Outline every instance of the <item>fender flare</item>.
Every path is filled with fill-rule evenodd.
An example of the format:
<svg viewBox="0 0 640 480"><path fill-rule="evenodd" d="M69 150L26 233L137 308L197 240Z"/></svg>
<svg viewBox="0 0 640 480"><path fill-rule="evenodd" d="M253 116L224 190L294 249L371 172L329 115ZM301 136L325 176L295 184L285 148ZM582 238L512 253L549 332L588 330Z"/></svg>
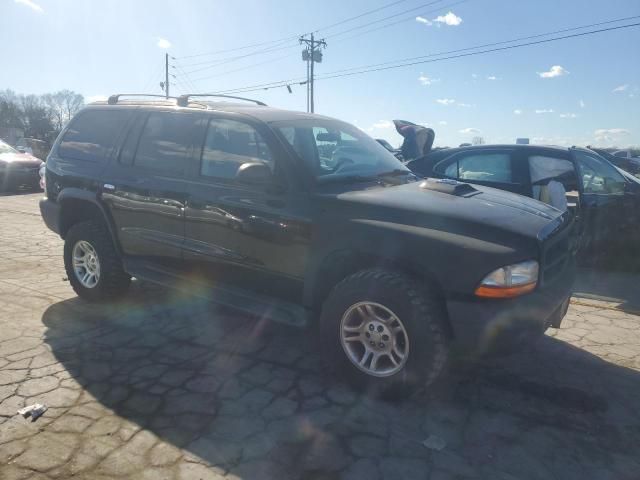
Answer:
<svg viewBox="0 0 640 480"><path fill-rule="evenodd" d="M97 208L101 212L103 221L107 227L113 243L119 255L123 254L116 234L115 225L111 216L103 204L99 201L94 192L89 191L79 188L73 187L69 187L62 190L57 196L57 201L61 207L58 227L60 232L63 232L62 225L62 221L64 213L64 202L71 200L88 202Z"/></svg>

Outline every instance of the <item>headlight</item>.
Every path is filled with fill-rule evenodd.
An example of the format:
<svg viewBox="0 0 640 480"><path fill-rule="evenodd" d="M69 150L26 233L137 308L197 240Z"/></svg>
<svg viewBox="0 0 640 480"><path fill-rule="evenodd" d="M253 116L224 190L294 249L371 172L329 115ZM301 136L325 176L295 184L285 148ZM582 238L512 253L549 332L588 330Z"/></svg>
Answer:
<svg viewBox="0 0 640 480"><path fill-rule="evenodd" d="M533 260L523 262L506 266L498 269L492 272L484 278L479 287L475 290L475 294L480 297L493 298L512 298L530 292L535 289L538 280L539 266L538 262Z"/></svg>

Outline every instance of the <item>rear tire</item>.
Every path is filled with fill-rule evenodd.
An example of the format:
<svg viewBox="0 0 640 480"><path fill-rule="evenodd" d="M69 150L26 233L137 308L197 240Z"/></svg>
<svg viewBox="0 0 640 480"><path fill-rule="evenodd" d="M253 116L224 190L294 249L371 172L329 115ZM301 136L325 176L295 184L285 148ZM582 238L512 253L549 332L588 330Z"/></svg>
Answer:
<svg viewBox="0 0 640 480"><path fill-rule="evenodd" d="M320 322L324 356L328 367L335 373L343 376L354 386L376 396L393 397L404 397L419 389L425 389L441 376L447 363L449 350L444 304L434 290L401 273L389 270L373 269L359 272L346 278L336 285L323 305Z"/></svg>
<svg viewBox="0 0 640 480"><path fill-rule="evenodd" d="M69 230L65 238L64 253L65 270L72 287L79 297L92 302L112 300L122 296L127 290L130 284L131 278L123 269L121 259L116 251L108 231L103 224L90 221L74 224Z"/></svg>

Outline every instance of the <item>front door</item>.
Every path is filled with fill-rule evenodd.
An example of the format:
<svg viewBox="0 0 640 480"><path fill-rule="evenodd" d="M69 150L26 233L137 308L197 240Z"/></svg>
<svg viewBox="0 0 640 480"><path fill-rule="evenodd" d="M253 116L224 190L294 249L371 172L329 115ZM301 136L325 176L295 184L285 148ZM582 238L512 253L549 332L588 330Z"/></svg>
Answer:
<svg viewBox="0 0 640 480"><path fill-rule="evenodd" d="M184 177L193 151L193 143L198 131L198 117L192 113L183 113L158 111L153 113L139 112L121 148L105 176L103 188L103 198L109 209L114 221L121 246L125 255L147 258L169 264L180 262L182 245L184 238L184 208L186 197L186 186Z"/></svg>
<svg viewBox="0 0 640 480"><path fill-rule="evenodd" d="M184 257L191 267L214 282L232 284L261 293L280 297L292 301L301 301L302 285L310 238L309 222L305 219L306 197L300 192L296 192L285 174L283 152L273 138L272 133L261 124L235 118L211 116L208 122L206 134L200 153L200 162L196 162L188 183L185 216L185 234ZM241 178L238 172L242 167L256 164L266 165L270 174L261 180Z"/></svg>

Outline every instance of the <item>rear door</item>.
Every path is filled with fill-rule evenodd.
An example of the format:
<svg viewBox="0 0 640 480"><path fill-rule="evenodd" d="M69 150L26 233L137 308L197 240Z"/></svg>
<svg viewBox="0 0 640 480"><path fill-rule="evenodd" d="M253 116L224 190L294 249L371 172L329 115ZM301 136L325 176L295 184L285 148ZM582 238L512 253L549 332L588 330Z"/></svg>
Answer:
<svg viewBox="0 0 640 480"><path fill-rule="evenodd" d="M433 171L437 176L455 179L465 182L479 184L512 192L531 197L530 188L520 165L517 165L513 149L503 148L472 150L463 151L447 158L434 166Z"/></svg>
<svg viewBox="0 0 640 480"><path fill-rule="evenodd" d="M192 158L195 140L201 127L199 114L191 112L161 111L139 111L121 147L104 178L103 197L112 215L123 252L127 255L145 258L170 265L181 264L181 250L184 239L184 210L186 195L185 173Z"/></svg>

